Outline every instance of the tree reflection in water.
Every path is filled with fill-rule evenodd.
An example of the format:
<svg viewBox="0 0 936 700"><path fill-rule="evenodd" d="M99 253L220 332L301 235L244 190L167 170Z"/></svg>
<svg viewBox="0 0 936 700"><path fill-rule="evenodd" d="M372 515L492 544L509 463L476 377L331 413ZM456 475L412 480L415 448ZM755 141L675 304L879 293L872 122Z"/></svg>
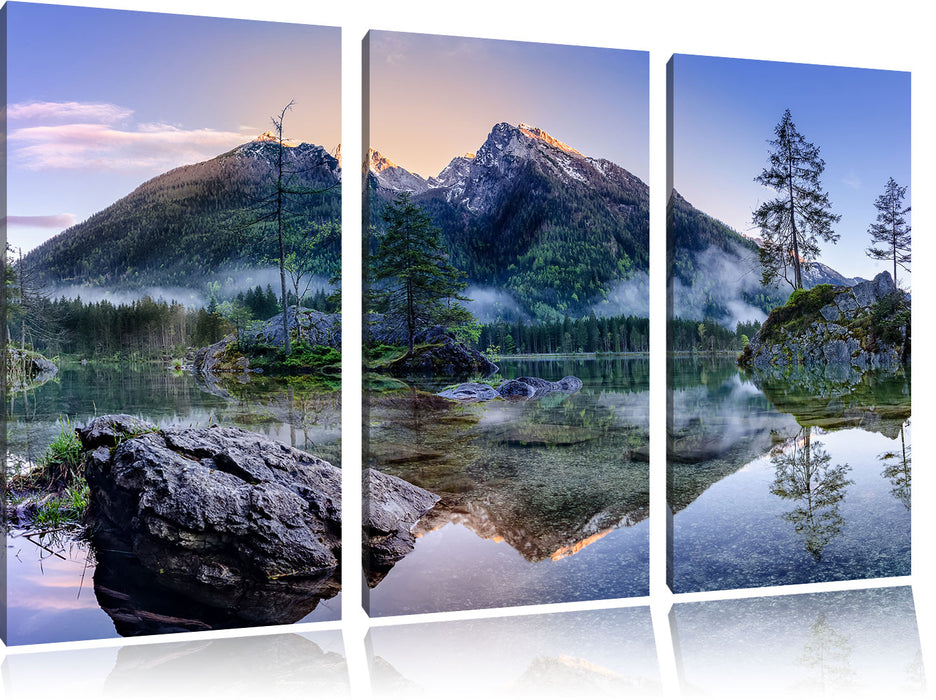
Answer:
<svg viewBox="0 0 936 700"><path fill-rule="evenodd" d="M884 466L882 476L890 481L892 488L891 493L908 511L911 507L911 448L906 442L904 429L908 422L900 427L901 453L888 451L878 456Z"/></svg>
<svg viewBox="0 0 936 700"><path fill-rule="evenodd" d="M794 439L771 452L771 463L775 469L775 478L770 490L773 495L796 502L796 507L781 517L794 525L797 534L803 537L806 549L817 562L821 561L823 550L836 537L840 535L844 524L844 519L839 511L840 502L844 499L847 485L854 483L846 477L850 469L849 464L831 465L831 457L820 442L812 442L812 428L802 428Z"/></svg>

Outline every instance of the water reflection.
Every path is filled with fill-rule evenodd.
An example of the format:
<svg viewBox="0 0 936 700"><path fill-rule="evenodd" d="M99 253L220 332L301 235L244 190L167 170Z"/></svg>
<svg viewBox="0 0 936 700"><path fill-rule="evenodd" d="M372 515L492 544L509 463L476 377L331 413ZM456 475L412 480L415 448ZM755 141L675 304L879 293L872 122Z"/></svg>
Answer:
<svg viewBox="0 0 936 700"><path fill-rule="evenodd" d="M375 698L450 697L454 698L503 697L557 698L657 697L662 694L649 608L634 608L385 627L371 630L368 637L372 691Z"/></svg>
<svg viewBox="0 0 936 700"><path fill-rule="evenodd" d="M533 401L462 404L435 396L433 385L373 393L368 397L368 466L404 479L441 497L441 501L415 525L416 549L387 572L369 567L370 613L380 615L641 595L647 592L649 486L648 459L649 429L646 359L620 358L615 360L515 361L502 363L503 376L539 376L556 379L569 374L582 378L585 387L573 396L558 392Z"/></svg>
<svg viewBox="0 0 936 700"><path fill-rule="evenodd" d="M20 654L9 656L2 662L6 696L12 700L31 698L79 698L83 697L136 698L196 697L205 698L291 697L350 698L350 680L340 632L319 632L304 634L282 634L223 639L138 645L124 647Z"/></svg>
<svg viewBox="0 0 936 700"><path fill-rule="evenodd" d="M264 587L234 593L208 607L169 593L151 577L137 571L122 547L102 547L100 551L80 540L30 542L19 532L8 532L7 537L8 639L15 645L165 632L336 619L338 615L337 580L309 581L298 590ZM252 375L245 383L229 376L209 385L184 372L174 372L155 364L71 364L65 364L53 380L39 387L7 397L7 441L10 465L37 461L61 428L60 418L67 415L75 425L106 413L129 413L158 424L205 425L211 423L238 426L319 456L340 466L340 392L333 383L308 377L280 379Z"/></svg>
<svg viewBox="0 0 936 700"><path fill-rule="evenodd" d="M684 694L746 697L770 695L793 697L805 693L838 696L900 697L921 695L926 691L921 650L911 589L900 587L736 600L677 604L670 615L681 688Z"/></svg>
<svg viewBox="0 0 936 700"><path fill-rule="evenodd" d="M803 538L806 549L817 562L821 560L823 550L832 539L841 534L844 523L839 506L846 494L846 487L854 482L846 478L850 468L848 464L831 465L831 456L820 441L813 441L813 428L803 428L787 447L775 448L771 454L771 463L775 469L775 479L769 491L774 495L794 502L794 509L782 515L783 519L791 523L799 536Z"/></svg>
<svg viewBox="0 0 936 700"><path fill-rule="evenodd" d="M677 358L669 363L668 500L674 516L671 523L672 549L670 568L674 590L679 592L905 575L910 571L910 368L861 373L849 366L801 367L740 372L731 358Z"/></svg>
<svg viewBox="0 0 936 700"><path fill-rule="evenodd" d="M910 424L909 419L905 425L900 426L900 450L884 452L878 457L884 466L882 476L888 480L892 487L891 494L909 510L911 506L911 450L906 438L905 430Z"/></svg>

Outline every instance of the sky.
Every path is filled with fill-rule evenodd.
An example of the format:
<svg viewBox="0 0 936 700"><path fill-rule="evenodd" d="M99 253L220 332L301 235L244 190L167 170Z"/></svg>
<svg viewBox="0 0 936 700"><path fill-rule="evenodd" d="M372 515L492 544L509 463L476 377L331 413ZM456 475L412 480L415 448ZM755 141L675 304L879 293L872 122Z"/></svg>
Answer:
<svg viewBox="0 0 936 700"><path fill-rule="evenodd" d="M786 108L790 110L794 124L806 140L818 146L826 166L820 181L841 221L832 229L841 236L837 244L822 243L819 260L845 275L869 278L890 267L887 262L870 260L864 252L871 242L867 231L878 215L874 203L891 176L900 186L908 186L905 205L911 205L910 168L910 73L902 72L696 56L678 55L673 57L674 187L690 204L745 234L758 235L751 222L753 210L776 194L753 181L768 164L769 143Z"/></svg>
<svg viewBox="0 0 936 700"><path fill-rule="evenodd" d="M210 159L272 128L271 118L293 99L295 104L284 120L284 137L321 145L333 153L340 141L340 33L338 28L8 2L8 241L26 251L125 196L142 183L173 168Z"/></svg>
<svg viewBox="0 0 936 700"><path fill-rule="evenodd" d="M609 159L647 182L649 173L649 58L646 52L378 31L369 32L370 146L400 166L425 177L436 176L454 158L478 150L496 123L525 124L539 127L587 156Z"/></svg>

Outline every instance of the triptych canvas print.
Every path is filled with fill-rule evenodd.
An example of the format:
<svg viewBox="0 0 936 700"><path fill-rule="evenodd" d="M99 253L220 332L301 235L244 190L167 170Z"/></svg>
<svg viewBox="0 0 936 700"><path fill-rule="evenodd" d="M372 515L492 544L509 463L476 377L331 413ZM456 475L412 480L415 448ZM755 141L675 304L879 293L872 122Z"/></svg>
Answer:
<svg viewBox="0 0 936 700"><path fill-rule="evenodd" d="M13 3L2 9L6 55L3 399L5 563L4 642L13 645L339 620L342 569L364 570L364 607L371 617L649 596L652 558L666 557L667 585L676 593L901 576L910 574L911 371L910 74L676 54L668 63L668 195L666 212L650 209L650 54L641 51L377 31L363 38L363 153L344 154L362 168L361 260L341 261L342 237L358 237L358 221L343 223L339 28ZM362 342L363 452L342 454L341 389ZM342 560L342 467L361 474L363 562ZM651 223L666 235L666 287L651 284ZM651 450L651 395L666 396L666 443ZM342 296L360 294L365 314L342 325ZM666 356L666 386L650 385L651 352ZM342 286L342 268L361 262L363 290ZM651 547L650 517L666 526L666 550ZM666 324L666 347L650 346L651 324ZM665 495L651 492L651 475L665 473Z"/></svg>

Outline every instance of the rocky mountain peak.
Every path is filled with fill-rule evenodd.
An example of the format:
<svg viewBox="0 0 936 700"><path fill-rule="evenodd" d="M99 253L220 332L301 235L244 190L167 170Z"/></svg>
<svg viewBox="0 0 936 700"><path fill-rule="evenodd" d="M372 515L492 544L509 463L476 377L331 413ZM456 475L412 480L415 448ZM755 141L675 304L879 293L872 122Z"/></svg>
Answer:
<svg viewBox="0 0 936 700"><path fill-rule="evenodd" d="M380 173L391 168L398 168L399 166L381 153L373 148L369 148L367 156L368 168L375 173Z"/></svg>
<svg viewBox="0 0 936 700"><path fill-rule="evenodd" d="M567 144L555 138L545 131L537 127L529 125L524 123L520 123L517 128L524 134L532 138L543 141L558 149L571 154L580 156L584 155Z"/></svg>
<svg viewBox="0 0 936 700"><path fill-rule="evenodd" d="M263 133L251 141L251 143L275 143L279 142L279 137L271 131L268 130ZM282 144L287 147L296 147L298 144L288 139L283 139Z"/></svg>

